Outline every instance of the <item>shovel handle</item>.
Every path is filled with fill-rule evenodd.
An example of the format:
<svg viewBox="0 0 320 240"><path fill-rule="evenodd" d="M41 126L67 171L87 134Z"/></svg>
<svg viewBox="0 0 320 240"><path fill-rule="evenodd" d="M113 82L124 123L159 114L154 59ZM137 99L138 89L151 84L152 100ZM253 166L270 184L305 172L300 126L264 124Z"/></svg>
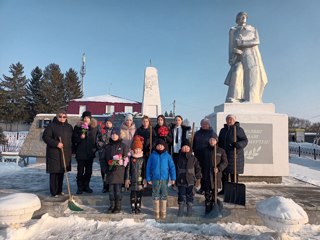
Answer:
<svg viewBox="0 0 320 240"><path fill-rule="evenodd" d="M234 182L236 182L236 176L237 168L236 164L237 154L237 150L235 146L234 147ZM234 142L237 142L237 136L236 127L234 124Z"/></svg>
<svg viewBox="0 0 320 240"><path fill-rule="evenodd" d="M62 146L61 151L62 156L64 167L65 173L67 185L68 192L69 198L69 200L72 200L71 192L70 190L70 186L68 178L66 164L64 150ZM62 140L60 136L59 139L60 143L62 143Z"/></svg>

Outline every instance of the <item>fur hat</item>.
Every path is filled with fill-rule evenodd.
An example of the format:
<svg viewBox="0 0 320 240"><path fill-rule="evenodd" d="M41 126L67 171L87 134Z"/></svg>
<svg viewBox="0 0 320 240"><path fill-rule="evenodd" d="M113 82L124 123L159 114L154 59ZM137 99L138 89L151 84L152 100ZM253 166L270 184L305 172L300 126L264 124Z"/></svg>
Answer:
<svg viewBox="0 0 320 240"><path fill-rule="evenodd" d="M113 128L111 132L111 135L114 134L118 135L120 139L121 135L120 136L121 131L120 128Z"/></svg>
<svg viewBox="0 0 320 240"><path fill-rule="evenodd" d="M136 135L133 140L132 146L132 150L136 150L134 149L140 148L141 150L143 149L143 145L144 139L142 136Z"/></svg>
<svg viewBox="0 0 320 240"><path fill-rule="evenodd" d="M84 111L82 114L82 119L86 118L84 117L89 117L91 119L92 116L90 111Z"/></svg>

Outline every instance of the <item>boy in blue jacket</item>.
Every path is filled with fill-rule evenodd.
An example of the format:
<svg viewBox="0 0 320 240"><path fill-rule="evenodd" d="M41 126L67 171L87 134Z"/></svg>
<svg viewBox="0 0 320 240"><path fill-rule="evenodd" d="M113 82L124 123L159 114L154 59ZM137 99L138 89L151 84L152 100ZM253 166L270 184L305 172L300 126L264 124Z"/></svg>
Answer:
<svg viewBox="0 0 320 240"><path fill-rule="evenodd" d="M156 149L152 153L149 158L147 164L146 175L146 179L148 183L152 185L152 193L154 210L155 218L158 219L161 217L161 219L166 219L167 198L168 194L168 189L169 175L173 185L176 179L176 173L175 166L170 154L167 152L166 144L163 139L158 139L156 142Z"/></svg>

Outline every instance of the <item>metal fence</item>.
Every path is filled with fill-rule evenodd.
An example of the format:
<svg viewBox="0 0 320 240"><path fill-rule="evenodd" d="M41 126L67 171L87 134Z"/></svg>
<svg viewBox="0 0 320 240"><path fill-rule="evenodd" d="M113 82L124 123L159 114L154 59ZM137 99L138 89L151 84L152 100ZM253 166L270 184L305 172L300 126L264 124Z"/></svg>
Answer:
<svg viewBox="0 0 320 240"><path fill-rule="evenodd" d="M313 148L311 144L311 146L302 146L295 144L293 145L289 145L289 153L291 154L295 154L299 156L299 157L304 156L312 158L315 160L319 160L320 158L320 149L318 145L314 145Z"/></svg>

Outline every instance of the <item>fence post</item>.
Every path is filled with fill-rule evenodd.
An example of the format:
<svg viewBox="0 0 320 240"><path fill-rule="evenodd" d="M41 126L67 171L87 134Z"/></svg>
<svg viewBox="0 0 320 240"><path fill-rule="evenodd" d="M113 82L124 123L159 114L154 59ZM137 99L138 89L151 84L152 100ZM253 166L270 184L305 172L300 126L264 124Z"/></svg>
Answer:
<svg viewBox="0 0 320 240"><path fill-rule="evenodd" d="M300 156L301 152L300 154L301 150L299 145L299 158Z"/></svg>
<svg viewBox="0 0 320 240"><path fill-rule="evenodd" d="M314 160L316 160L316 149L314 149Z"/></svg>

